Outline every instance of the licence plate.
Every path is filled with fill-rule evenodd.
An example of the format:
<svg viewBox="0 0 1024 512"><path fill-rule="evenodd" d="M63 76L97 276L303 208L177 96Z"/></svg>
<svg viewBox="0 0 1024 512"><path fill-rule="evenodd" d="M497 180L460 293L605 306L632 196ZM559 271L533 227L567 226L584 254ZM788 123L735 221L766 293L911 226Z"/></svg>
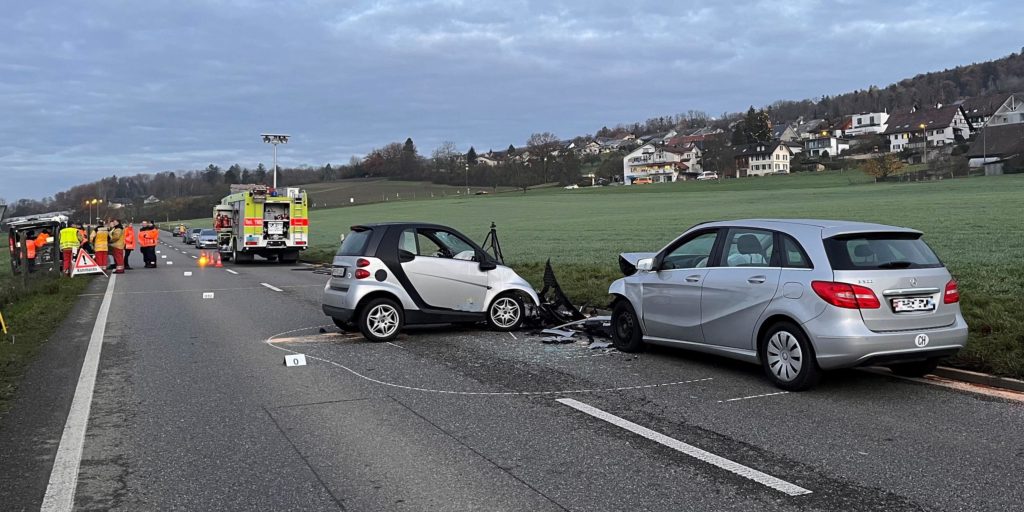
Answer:
<svg viewBox="0 0 1024 512"><path fill-rule="evenodd" d="M893 311L897 313L904 312L908 312L931 311L935 310L935 304L931 298L896 298L891 301Z"/></svg>
<svg viewBox="0 0 1024 512"><path fill-rule="evenodd" d="M333 267L331 273L332 277L340 278L344 278L346 275L347 267Z"/></svg>
<svg viewBox="0 0 1024 512"><path fill-rule="evenodd" d="M278 235L283 234L283 222L269 222L267 228L268 234L274 235Z"/></svg>

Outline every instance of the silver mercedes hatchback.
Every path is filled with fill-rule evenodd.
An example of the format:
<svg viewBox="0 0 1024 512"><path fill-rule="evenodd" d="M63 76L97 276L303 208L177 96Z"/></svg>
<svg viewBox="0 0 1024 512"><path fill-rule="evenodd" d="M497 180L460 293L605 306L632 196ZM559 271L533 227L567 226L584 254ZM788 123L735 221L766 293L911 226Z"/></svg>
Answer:
<svg viewBox="0 0 1024 512"><path fill-rule="evenodd" d="M620 255L619 264L626 277L617 280L608 288L613 300L612 328L615 347L628 352L641 350L645 343L675 346L761 364L769 379L782 389L797 391L813 387L823 370L864 366L887 366L898 375L920 376L933 371L941 359L954 355L966 345L968 329L960 310L957 284L943 264L923 240L921 231L886 225L826 220L783 220L763 219L705 223L691 228L656 253L628 253Z"/></svg>

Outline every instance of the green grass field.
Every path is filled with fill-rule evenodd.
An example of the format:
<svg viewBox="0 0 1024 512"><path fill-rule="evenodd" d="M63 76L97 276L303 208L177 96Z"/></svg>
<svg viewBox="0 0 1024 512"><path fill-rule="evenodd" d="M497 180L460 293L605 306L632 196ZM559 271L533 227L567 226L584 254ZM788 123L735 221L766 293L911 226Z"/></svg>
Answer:
<svg viewBox="0 0 1024 512"><path fill-rule="evenodd" d="M311 203L317 205L316 208L331 208L372 203L429 199L437 199L465 194L465 187L442 185L425 182L395 181L373 178L375 179L354 179L304 185L299 186L307 191ZM499 187L498 192L507 191L512 189ZM472 193L482 189L478 187L471 187ZM495 193L493 189L486 189L490 193Z"/></svg>
<svg viewBox="0 0 1024 512"><path fill-rule="evenodd" d="M761 217L843 219L885 223L918 228L961 283L964 311L972 330L970 346L953 364L1010 376L1024 377L1024 307L1019 299L1024 286L1024 271L1017 256L1024 253L1024 175L906 183L875 183L861 173L800 174L731 180L569 190L553 189L426 201L409 201L312 212L312 246L320 256L336 248L339 234L346 233L351 224L396 220L422 220L450 225L481 242L491 221L496 222L507 261L538 286L544 261L549 257L562 284L572 299L594 305L607 304L606 285L619 276L616 254L629 251L655 251L693 224L705 221Z"/></svg>
<svg viewBox="0 0 1024 512"><path fill-rule="evenodd" d="M47 340L74 305L77 297L92 278L88 276L82 276L71 279L61 279L56 276L32 274L28 291L23 290L11 274L8 253L4 250L0 255L0 310L7 324L9 332L5 335L0 330L0 415L4 412L17 387L18 380L43 343Z"/></svg>

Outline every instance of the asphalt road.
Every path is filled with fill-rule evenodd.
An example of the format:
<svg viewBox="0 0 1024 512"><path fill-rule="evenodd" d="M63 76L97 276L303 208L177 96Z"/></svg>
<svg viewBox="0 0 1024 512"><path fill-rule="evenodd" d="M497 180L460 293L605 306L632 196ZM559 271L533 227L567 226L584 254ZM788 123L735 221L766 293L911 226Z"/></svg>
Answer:
<svg viewBox="0 0 1024 512"><path fill-rule="evenodd" d="M585 343L547 346L525 332L513 335L446 326L406 332L392 344L375 344L338 332L318 308L325 277L297 267L268 264L197 268L196 251L173 239L162 245L159 269L137 268L116 280L82 457L74 506L86 510L885 510L1020 510L1024 499L1024 404L858 371L831 373L812 392L781 394L766 382L757 367L676 350L654 349L638 355L588 349ZM284 367L284 356L305 354L307 366ZM789 486L774 488L752 472ZM603 419L583 411L589 406L607 415ZM723 469L721 459L744 468Z"/></svg>

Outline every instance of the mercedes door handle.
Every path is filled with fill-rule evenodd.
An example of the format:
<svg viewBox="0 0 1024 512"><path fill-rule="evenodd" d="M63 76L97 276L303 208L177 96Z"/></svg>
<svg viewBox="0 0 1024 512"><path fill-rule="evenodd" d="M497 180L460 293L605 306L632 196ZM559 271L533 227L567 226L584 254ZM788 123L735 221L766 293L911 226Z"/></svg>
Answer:
<svg viewBox="0 0 1024 512"><path fill-rule="evenodd" d="M748 279L748 283L753 284L762 284L766 282L766 276L754 276L749 278Z"/></svg>
<svg viewBox="0 0 1024 512"><path fill-rule="evenodd" d="M700 281L701 276L699 275L690 275L685 278L686 282L688 282L695 283Z"/></svg>

